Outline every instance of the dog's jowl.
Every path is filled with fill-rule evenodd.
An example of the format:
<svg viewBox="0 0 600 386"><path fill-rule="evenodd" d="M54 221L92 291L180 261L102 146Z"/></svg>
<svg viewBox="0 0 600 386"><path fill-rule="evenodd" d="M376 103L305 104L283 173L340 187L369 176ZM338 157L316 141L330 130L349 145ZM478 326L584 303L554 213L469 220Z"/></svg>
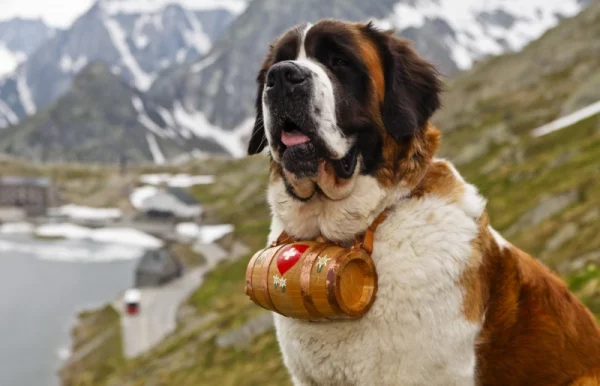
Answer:
<svg viewBox="0 0 600 386"><path fill-rule="evenodd" d="M314 323L275 314L277 334L286 365L296 385L513 385L534 386L600 384L600 331L592 315L545 266L504 239L488 225L484 199L474 186L467 183L449 162L435 157L441 134L429 121L440 105L441 82L434 67L416 54L407 42L367 24L328 20L291 29L273 43L259 74L256 101L257 118L249 149L251 155L267 148L272 159L268 198L273 214L270 242L284 231L297 240L315 240L318 236L341 245L350 245L386 210L388 215L375 231L373 259L378 276L378 294L370 311L360 319Z"/></svg>

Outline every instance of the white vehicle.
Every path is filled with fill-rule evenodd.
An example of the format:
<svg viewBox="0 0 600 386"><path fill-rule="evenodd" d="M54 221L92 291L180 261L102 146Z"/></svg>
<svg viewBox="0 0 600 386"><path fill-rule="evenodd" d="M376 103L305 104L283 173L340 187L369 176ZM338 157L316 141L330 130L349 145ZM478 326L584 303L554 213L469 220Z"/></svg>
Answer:
<svg viewBox="0 0 600 386"><path fill-rule="evenodd" d="M141 293L138 289L132 288L134 289L129 289L125 292L124 296L124 300L127 314L132 315L136 315L139 313L141 298Z"/></svg>

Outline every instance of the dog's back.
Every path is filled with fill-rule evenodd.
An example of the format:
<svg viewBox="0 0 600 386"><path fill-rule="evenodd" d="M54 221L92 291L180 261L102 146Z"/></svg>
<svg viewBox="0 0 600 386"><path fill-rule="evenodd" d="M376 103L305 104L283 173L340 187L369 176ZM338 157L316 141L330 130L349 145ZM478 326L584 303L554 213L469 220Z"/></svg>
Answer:
<svg viewBox="0 0 600 386"><path fill-rule="evenodd" d="M482 385L568 385L600 364L600 331L593 316L577 298L569 292L565 284L538 261L510 244L500 242L482 266L480 274L484 275L489 286L489 299L487 303L483 328L477 340L477 363L479 379ZM593 372L588 377L580 378L579 385L595 385L599 378L594 378Z"/></svg>

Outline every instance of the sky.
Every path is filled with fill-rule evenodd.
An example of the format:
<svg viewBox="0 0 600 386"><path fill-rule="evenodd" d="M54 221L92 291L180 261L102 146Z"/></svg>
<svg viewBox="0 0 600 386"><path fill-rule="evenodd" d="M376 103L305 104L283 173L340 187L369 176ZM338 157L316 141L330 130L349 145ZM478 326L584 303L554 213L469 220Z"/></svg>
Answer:
<svg viewBox="0 0 600 386"><path fill-rule="evenodd" d="M6 20L14 17L33 18L41 18L48 24L55 27L68 27L75 19L89 8L94 0L0 0L0 20Z"/></svg>

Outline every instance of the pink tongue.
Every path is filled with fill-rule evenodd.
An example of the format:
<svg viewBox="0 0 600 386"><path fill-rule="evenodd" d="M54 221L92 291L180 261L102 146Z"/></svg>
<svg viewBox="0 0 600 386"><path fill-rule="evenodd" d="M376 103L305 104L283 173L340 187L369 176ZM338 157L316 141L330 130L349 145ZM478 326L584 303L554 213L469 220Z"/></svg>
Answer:
<svg viewBox="0 0 600 386"><path fill-rule="evenodd" d="M310 140L306 135L296 132L290 132L282 131L281 138L282 141L285 146L289 147L302 144L310 141Z"/></svg>

